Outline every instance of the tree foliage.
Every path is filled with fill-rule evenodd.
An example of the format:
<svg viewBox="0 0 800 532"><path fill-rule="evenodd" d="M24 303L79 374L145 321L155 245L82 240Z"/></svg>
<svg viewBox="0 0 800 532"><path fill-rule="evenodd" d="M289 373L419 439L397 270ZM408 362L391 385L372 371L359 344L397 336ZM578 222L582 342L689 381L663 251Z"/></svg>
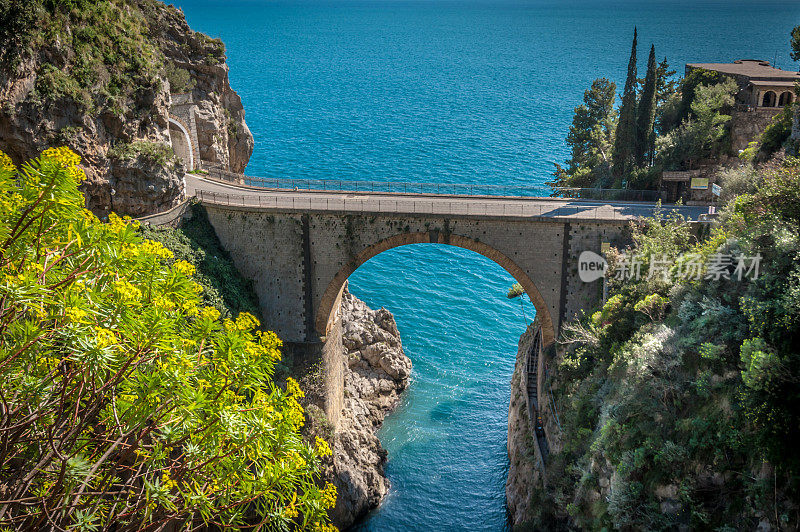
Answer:
<svg viewBox="0 0 800 532"><path fill-rule="evenodd" d="M759 151L758 156L760 160L767 160L782 148L790 137L792 129L792 125L796 112L796 104L792 103L785 106L781 112L774 116L771 122L761 135L758 141L759 145Z"/></svg>
<svg viewBox="0 0 800 532"><path fill-rule="evenodd" d="M547 184L560 187L601 188L620 187L624 184L627 188L650 189L654 187L660 169L654 167L656 131L660 131L664 116L673 116L676 83L672 78L676 71L670 70L666 59L656 64L654 45L649 52L647 73L643 79L636 79L637 68L636 63L638 39L638 32L634 29L634 38L628 65L628 73L618 112L614 109L615 85L604 78L594 81L591 89L584 94L584 104L576 108L566 141L571 149L571 156L563 167L557 163L553 181Z"/></svg>
<svg viewBox="0 0 800 532"><path fill-rule="evenodd" d="M796 61L800 61L800 26L796 26L791 32L790 37L791 57Z"/></svg>
<svg viewBox="0 0 800 532"><path fill-rule="evenodd" d="M656 81L657 79L656 99L657 105L661 105L672 95L677 91L678 82L674 79L676 71L670 68L666 56L658 65L656 69Z"/></svg>
<svg viewBox="0 0 800 532"><path fill-rule="evenodd" d="M791 57L796 61L800 61L800 25L792 29L790 42L791 52ZM796 130L800 130L800 106L797 102L797 98L800 97L800 86L796 82L794 90L796 98L793 106L794 108L794 126ZM797 138L797 132L788 147L787 145L787 152L795 156L800 154L800 138Z"/></svg>
<svg viewBox="0 0 800 532"><path fill-rule="evenodd" d="M637 111L636 145L635 158L637 167L641 167L650 162L654 151L655 139L654 122L656 113L658 76L654 44L650 51L646 75L639 100Z"/></svg>
<svg viewBox="0 0 800 532"><path fill-rule="evenodd" d="M678 170L689 169L696 160L720 155L727 150L728 126L731 118L730 113L738 86L735 81L726 78L718 83L697 86L692 89L694 95L690 106L691 110L690 117L684 120L680 126L657 140L657 149L660 161L666 169Z"/></svg>
<svg viewBox="0 0 800 532"><path fill-rule="evenodd" d="M568 334L551 385L560 409L564 450L548 461L548 488L559 495L554 500L555 509L576 528L609 529L723 529L733 523L746 530L768 523L778 529L800 518L795 502L800 494L800 450L795 443L800 435L800 237L800 160L790 159L744 174L753 180L724 209L719 222L704 239L696 242L680 217L668 217L634 228L634 245L628 250L612 250L608 253L612 276L617 262L633 251L643 264L641 279L608 279L610 296L605 305L579 323L564 326ZM681 274L690 257L699 257L702 265L717 252L761 257L759 276L740 279L733 275L696 279ZM645 268L653 257L665 258L671 264L667 278L653 278ZM605 489L601 477L611 480Z"/></svg>
<svg viewBox="0 0 800 532"><path fill-rule="evenodd" d="M514 283L509 289L507 296L508 299L513 299L521 296L525 294L524 289L520 283Z"/></svg>
<svg viewBox="0 0 800 532"><path fill-rule="evenodd" d="M232 259L219 240L207 216L205 209L199 204L192 204L190 218L183 220L180 227L175 229L166 227L148 226L139 228L143 237L161 243L174 254L176 260L185 260L197 269L193 279L204 288L201 296L203 305L212 306L220 311L223 318L234 317L243 311L260 317L259 301L255 295L252 280L245 279L235 267Z"/></svg>
<svg viewBox="0 0 800 532"><path fill-rule="evenodd" d="M20 53L29 43L33 34L36 22L40 15L38 3L28 0L0 0L0 65L8 65L18 61Z"/></svg>
<svg viewBox="0 0 800 532"><path fill-rule="evenodd" d="M622 178L634 168L635 160L636 128L636 111L637 103L636 98L637 76L637 54L638 34L635 28L625 86L621 97L622 99L619 114L619 121L615 135L613 157L613 173L618 178Z"/></svg>
<svg viewBox="0 0 800 532"><path fill-rule="evenodd" d="M680 126L684 121L690 118L697 118L693 112L692 107L696 97L696 91L698 87L714 85L724 81L725 77L720 73L703 69L693 69L688 75L681 80L678 91L679 97L673 113L669 116L670 120L664 120L661 125L661 130L663 134L667 133L673 129Z"/></svg>
<svg viewBox="0 0 800 532"><path fill-rule="evenodd" d="M101 223L83 207L84 199L76 186L83 177L77 156L66 149L54 149L16 169L7 156L0 154L0 419L0 523L17 529L156 530L175 525L193 529L204 524L225 528L262 524L274 529L329 527L326 512L335 502L334 486L319 487L320 456L330 453L327 443L305 444L298 433L304 418L298 399L304 394L293 380L283 391L271 379L281 343L273 333L258 331L258 321L247 312L222 321L218 309L201 305L200 287L193 279L194 267L185 261L172 262L172 253L155 241L142 239L135 224L111 215L109 223Z"/></svg>
<svg viewBox="0 0 800 532"><path fill-rule="evenodd" d="M590 89L584 92L583 104L576 108L566 141L571 151L571 157L566 163L566 169L557 170L556 186L594 187L596 183L609 181L610 173L611 153L616 115L614 107L616 84L605 78L594 80Z"/></svg>

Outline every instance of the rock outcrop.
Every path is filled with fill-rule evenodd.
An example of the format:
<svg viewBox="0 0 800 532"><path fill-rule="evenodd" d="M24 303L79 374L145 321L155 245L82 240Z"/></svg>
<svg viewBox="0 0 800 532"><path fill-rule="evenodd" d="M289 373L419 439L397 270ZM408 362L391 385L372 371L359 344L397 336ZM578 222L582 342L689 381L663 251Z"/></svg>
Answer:
<svg viewBox="0 0 800 532"><path fill-rule="evenodd" d="M234 172L243 172L253 151L254 143L253 137L244 119L245 114L241 99L231 87L229 81L229 68L224 59L224 46L221 41L210 38L202 33L191 30L181 10L171 8L151 10L151 32L170 64L171 80L184 86L170 87L173 93L190 92L195 106L195 116L199 154L201 160L221 165ZM178 73L189 72L188 81L184 81Z"/></svg>
<svg viewBox="0 0 800 532"><path fill-rule="evenodd" d="M181 10L155 0L135 0L124 2L99 1L74 10L31 0L29 8L35 13L30 28L22 30L29 42L4 56L0 67L0 148L18 164L34 157L47 147L67 145L80 155L87 179L83 186L89 208L101 217L112 211L135 216L162 211L178 203L183 192L183 174L189 161L179 161L171 149L170 112L175 95L192 95L195 150L201 160L216 163L238 172L243 171L253 150L253 138L244 121L244 112L240 98L230 87L222 42L190 29Z"/></svg>
<svg viewBox="0 0 800 532"><path fill-rule="evenodd" d="M376 434L386 415L397 405L400 394L407 386L412 366L410 359L404 354L398 330L392 314L387 309L372 310L367 305L345 290L342 300L342 334L344 373L344 407L333 437L333 459L327 474L338 489L337 505L331 512L333 522L343 530L378 505L389 489L389 483L383 472L387 455Z"/></svg>
<svg viewBox="0 0 800 532"><path fill-rule="evenodd" d="M506 485L506 498L510 521L517 528L530 518L531 510L531 497L535 487L541 485L541 473L538 462L539 458L534 439L534 431L528 414L526 398L527 391L525 370L526 356L533 343L536 325L532 324L520 338L515 368L511 382L511 398L509 407L507 448L509 457L509 470Z"/></svg>

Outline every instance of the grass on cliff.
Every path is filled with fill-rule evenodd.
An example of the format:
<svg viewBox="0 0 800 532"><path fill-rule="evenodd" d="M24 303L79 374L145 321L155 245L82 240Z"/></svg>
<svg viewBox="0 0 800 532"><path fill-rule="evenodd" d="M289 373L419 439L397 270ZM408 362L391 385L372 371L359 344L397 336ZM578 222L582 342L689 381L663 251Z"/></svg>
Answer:
<svg viewBox="0 0 800 532"><path fill-rule="evenodd" d="M129 143L119 143L110 149L108 153L109 157L121 160L133 160L139 157L142 157L151 162L160 166L166 167L170 163L176 163L176 156L172 146L163 143L148 141L136 141Z"/></svg>
<svg viewBox="0 0 800 532"><path fill-rule="evenodd" d="M158 91L164 79L173 84L172 92L191 91L195 85L188 71L173 64L160 47L158 37L163 30L158 24L169 23L170 17L164 14L176 9L157 0L141 0L134 2L123 0L0 0L0 67L12 73L26 58L36 58L38 65L35 88L30 99L42 108L57 102L72 101L84 112L94 114L105 111L118 117L146 106L150 95ZM222 42L195 32L191 37L199 43L202 57L198 58L211 66L224 61L225 48ZM186 53L191 53L191 47L185 43L175 42Z"/></svg>
<svg viewBox="0 0 800 532"><path fill-rule="evenodd" d="M191 219L185 220L178 229L159 227L143 226L141 230L144 237L161 243L174 254L176 261L184 260L196 267L195 280L204 288L202 296L204 304L216 308L225 317L235 317L241 312L248 312L261 319L261 314L252 281L245 279L235 267L231 258L222 246L202 206L195 204L191 207Z"/></svg>
<svg viewBox="0 0 800 532"><path fill-rule="evenodd" d="M136 4L119 0L108 0L97 2L80 1L44 2L30 2L30 9L37 9L36 24L21 55L35 55L37 50L54 49L42 62L37 76L36 95L43 103L71 99L88 112L106 109L116 114L123 114L128 104L127 100L141 90L154 87L163 68L162 55L151 37L148 22Z"/></svg>

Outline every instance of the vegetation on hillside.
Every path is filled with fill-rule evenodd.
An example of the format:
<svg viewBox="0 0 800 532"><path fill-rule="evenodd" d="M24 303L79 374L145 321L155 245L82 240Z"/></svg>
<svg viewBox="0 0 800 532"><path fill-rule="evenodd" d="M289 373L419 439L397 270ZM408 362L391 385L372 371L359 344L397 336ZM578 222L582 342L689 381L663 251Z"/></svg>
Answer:
<svg viewBox="0 0 800 532"><path fill-rule="evenodd" d="M610 253L610 297L601 310L565 327L560 354L546 386L552 387L561 418L563 449L548 461L547 492L537 492L533 524L552 528L563 522L579 528L656 530L680 528L712 530L755 529L764 526L790 530L800 520L800 447L800 326L800 160L790 158L735 177L738 196L730 198L719 223L701 240L680 217L673 216L634 227L634 246ZM615 279L614 275L635 256L641 264L641 278ZM760 257L758 274L753 276L752 262L738 262L742 258Z"/></svg>
<svg viewBox="0 0 800 532"><path fill-rule="evenodd" d="M176 229L165 227L145 226L140 229L144 238L159 242L174 254L174 261L186 261L196 269L194 279L203 289L201 296L204 305L216 308L223 318L233 317L244 311L260 318L258 301L253 290L253 283L242 276L235 267L228 253L222 246L203 208L197 204L192 204L190 218L182 222L180 227Z"/></svg>
<svg viewBox="0 0 800 532"><path fill-rule="evenodd" d="M730 145L730 121L738 86L734 80L717 72L695 69L677 83L673 78L675 71L669 69L666 59L657 65L655 58L655 48L651 47L645 79L637 79L637 53L638 35L635 30L626 81L618 110L614 106L616 85L603 78L596 80L584 95L584 103L575 109L574 117L566 141L571 151L570 157L563 166L557 164L551 185L559 187L585 187L653 189L658 185L658 177L663 170L687 170L695 168L703 161L732 155ZM745 159L757 158L761 163L787 145L793 117L797 115L800 105L789 104L773 123L745 154ZM800 26L792 32L792 58L800 59Z"/></svg>
<svg viewBox="0 0 800 532"><path fill-rule="evenodd" d="M45 107L57 102L71 101L78 105L82 111L91 114L106 112L119 117L127 112L165 79L175 83L174 91L191 89L192 81L187 71L166 60L156 40L155 16L164 6L157 0L99 0L0 0L0 66L12 73L22 62L33 61L37 64L36 97L40 105ZM206 59L209 64L216 64L224 59L224 45L218 40L202 36L208 48ZM44 49L44 57L39 56Z"/></svg>
<svg viewBox="0 0 800 532"><path fill-rule="evenodd" d="M148 35L148 27L143 15L122 1L109 0L98 2L79 0L4 0L0 12L12 29L3 39L8 45L2 57L4 62L17 64L33 56L35 51L53 43L61 47L70 44L75 53L53 58L55 62L42 62L37 77L36 92L42 104L70 99L92 113L100 108L119 111L125 97L138 89L154 84L161 69L160 55Z"/></svg>
<svg viewBox="0 0 800 532"><path fill-rule="evenodd" d="M572 153L564 167L557 164L553 180L548 184L558 187L603 188L652 188L655 180L657 160L656 139L672 121L665 112L676 92L676 84L672 77L676 72L670 70L666 59L657 63L655 47L651 45L644 79L637 77L638 32L635 30L628 66L628 71L619 109L615 109L616 84L603 78L594 81L591 88L584 93L584 103L577 108L566 141Z"/></svg>
<svg viewBox="0 0 800 532"><path fill-rule="evenodd" d="M178 164L177 158L172 147L168 144L139 140L128 143L119 143L111 148L108 153L110 158L120 160L134 160L140 157L158 166L165 167Z"/></svg>
<svg viewBox="0 0 800 532"><path fill-rule="evenodd" d="M288 380L285 391L273 384L272 377L282 343L273 333L259 331L257 318L246 312L222 320L220 310L204 303L203 287L195 281L195 267L153 240L142 238L136 224L113 216L104 224L83 208L84 199L77 187L83 177L77 155L63 148L50 150L18 169L0 153L0 517L0 525L16 529L153 530L176 526L194 529L204 524L224 529L258 524L273 529L308 528L331 529L325 510L335 505L336 491L332 485L319 486L320 457L331 453L327 442L304 443L299 432L303 422L302 391L294 380Z"/></svg>

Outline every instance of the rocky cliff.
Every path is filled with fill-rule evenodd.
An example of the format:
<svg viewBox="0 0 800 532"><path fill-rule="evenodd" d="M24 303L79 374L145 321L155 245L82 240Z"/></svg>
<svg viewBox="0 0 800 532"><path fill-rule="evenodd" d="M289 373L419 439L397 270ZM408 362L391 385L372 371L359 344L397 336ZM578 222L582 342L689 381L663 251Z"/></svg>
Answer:
<svg viewBox="0 0 800 532"><path fill-rule="evenodd" d="M67 145L81 155L87 176L84 186L88 207L101 216L111 211L132 215L144 215L169 208L178 202L183 191L182 176L190 162L176 158L170 134L170 112L177 98L193 103L190 137L197 159L221 164L234 171L243 171L253 149L253 138L244 121L244 111L239 97L230 87L223 43L190 29L181 11L156 0L118 0L55 2L13 0L10 6L0 5L2 21L14 30L0 33L3 51L0 56L0 148L19 163L35 156L45 147Z"/></svg>
<svg viewBox="0 0 800 532"><path fill-rule="evenodd" d="M539 471L536 465L535 445L532 440L533 428L527 412L525 363L527 351L531 348L534 329L531 325L520 338L516 362L511 382L511 398L509 407L507 448L509 457L509 470L506 485L506 498L510 520L513 525L519 525L528 515L533 483L539 481Z"/></svg>
<svg viewBox="0 0 800 532"><path fill-rule="evenodd" d="M390 488L383 470L387 455L376 434L386 416L397 404L401 393L407 386L411 370L411 361L404 353L396 324L391 313L385 309L374 310L345 290L342 300L342 362L345 366L344 377L344 407L332 439L333 459L328 468L327 474L337 486L339 496L332 514L333 522L343 530L379 504Z"/></svg>

